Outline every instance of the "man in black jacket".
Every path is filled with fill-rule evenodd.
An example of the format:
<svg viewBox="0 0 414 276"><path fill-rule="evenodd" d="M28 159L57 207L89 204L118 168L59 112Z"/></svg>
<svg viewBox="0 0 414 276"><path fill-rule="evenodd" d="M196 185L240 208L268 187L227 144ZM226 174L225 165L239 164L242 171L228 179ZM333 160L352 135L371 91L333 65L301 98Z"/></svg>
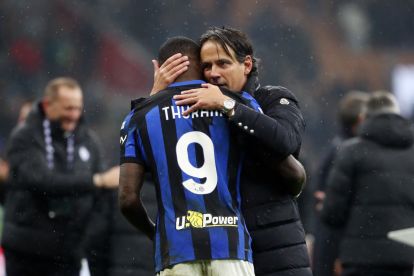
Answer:
<svg viewBox="0 0 414 276"><path fill-rule="evenodd" d="M322 217L328 224L344 230L339 255L344 268L343 275L412 275L414 255L414 248L389 240L386 235L390 231L414 226L414 134L411 122L405 119L399 115L399 107L393 95L386 92L374 92L367 103L367 119L362 125L358 137L347 141L338 152L335 162L328 179L327 192L322 211Z"/></svg>
<svg viewBox="0 0 414 276"><path fill-rule="evenodd" d="M246 91L253 95L263 110L263 115L241 105L234 105L228 112L230 122L238 126L240 130L240 135L248 135L250 148L242 174L242 196L244 216L252 239L253 256L256 275L312 275L305 240L305 234L300 219L295 197L300 191L304 182L280 176L288 174L296 177L299 173L284 170L295 166L285 166L291 162L297 162L291 155L298 156L301 143L301 135L304 129L304 123L296 97L284 87L266 86L262 87L258 84L256 59L253 54L253 48L246 35L239 31L227 28L212 28L201 36L201 56L204 75L209 83L226 87L234 91ZM225 98L218 88L207 83L203 88L185 92L180 96L176 96L177 105L189 104L193 106L187 112L199 109L222 109ZM184 70L187 65L185 58L179 56L159 68L155 63L156 74L163 75L164 80L168 80ZM153 91L158 89L155 83Z"/></svg>
<svg viewBox="0 0 414 276"><path fill-rule="evenodd" d="M323 158L316 174L317 184L316 190L314 194L315 198L316 220L314 234L315 239L313 249L313 271L315 275L322 276L333 276L335 268L335 261L338 257L339 247L341 232L325 224L320 218L320 214L325 196L327 180L329 173L334 163L335 157L340 146L345 140L355 137L357 134L358 128L363 120L365 113L366 103L368 99L368 93L357 91L349 91L339 103L338 120L339 118L340 131L332 141L327 152Z"/></svg>
<svg viewBox="0 0 414 276"><path fill-rule="evenodd" d="M43 99L33 107L25 123L17 127L11 135L7 155L10 166L10 189L7 194L2 244L5 253L7 276L36 275L79 275L80 263L86 226L92 209L96 204L97 187L109 187L116 186L118 182L119 168L115 167L103 173L101 153L96 137L82 122L83 98L79 84L71 78L58 78L50 81L46 87Z"/></svg>

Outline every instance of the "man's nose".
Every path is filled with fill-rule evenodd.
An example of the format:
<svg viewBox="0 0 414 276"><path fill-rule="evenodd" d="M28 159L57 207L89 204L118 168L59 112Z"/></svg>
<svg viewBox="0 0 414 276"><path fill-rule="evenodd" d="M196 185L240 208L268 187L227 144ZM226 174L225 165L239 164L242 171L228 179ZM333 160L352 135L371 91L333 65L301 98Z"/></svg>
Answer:
<svg viewBox="0 0 414 276"><path fill-rule="evenodd" d="M221 76L221 75L218 69L215 69L213 66L212 69L210 73L210 76L211 82L218 82L220 80Z"/></svg>
<svg viewBox="0 0 414 276"><path fill-rule="evenodd" d="M209 82L213 84L218 84L220 79L220 77L218 76L211 76Z"/></svg>
<svg viewBox="0 0 414 276"><path fill-rule="evenodd" d="M220 68L218 66L214 65L211 67L211 73L212 77L220 77Z"/></svg>

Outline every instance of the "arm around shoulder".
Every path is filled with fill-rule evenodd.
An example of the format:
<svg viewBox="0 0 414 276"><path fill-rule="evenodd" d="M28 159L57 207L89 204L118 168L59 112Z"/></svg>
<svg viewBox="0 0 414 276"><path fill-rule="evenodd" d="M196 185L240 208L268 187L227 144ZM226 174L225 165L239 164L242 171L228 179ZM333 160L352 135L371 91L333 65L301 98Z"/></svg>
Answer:
<svg viewBox="0 0 414 276"><path fill-rule="evenodd" d="M302 140L301 136L304 131L305 125L304 120L294 95L283 90L276 89L260 88L255 98L262 109L264 114L258 112L246 106L241 105L237 105L234 114L229 120L240 127L241 131L246 131L277 154L282 160L289 155L298 153Z"/></svg>

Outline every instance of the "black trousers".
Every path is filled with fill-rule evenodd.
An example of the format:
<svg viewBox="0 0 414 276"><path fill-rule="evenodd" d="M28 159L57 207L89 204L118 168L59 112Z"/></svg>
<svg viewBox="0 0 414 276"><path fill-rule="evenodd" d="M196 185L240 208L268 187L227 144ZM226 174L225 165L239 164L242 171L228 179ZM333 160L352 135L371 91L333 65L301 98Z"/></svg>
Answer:
<svg viewBox="0 0 414 276"><path fill-rule="evenodd" d="M53 259L41 258L38 256L6 249L4 249L5 260L6 264L6 275L9 276L79 276L80 272L80 261L64 261Z"/></svg>
<svg viewBox="0 0 414 276"><path fill-rule="evenodd" d="M398 268L382 267L359 267L345 266L343 270L342 276L412 276L413 274L413 267L406 268L396 267Z"/></svg>
<svg viewBox="0 0 414 276"><path fill-rule="evenodd" d="M342 231L337 229L332 228L326 225L318 218L318 225L316 226L314 247L313 262L313 271L314 275L321 276L332 276L334 273L334 267L335 261L338 257L339 253L339 247Z"/></svg>

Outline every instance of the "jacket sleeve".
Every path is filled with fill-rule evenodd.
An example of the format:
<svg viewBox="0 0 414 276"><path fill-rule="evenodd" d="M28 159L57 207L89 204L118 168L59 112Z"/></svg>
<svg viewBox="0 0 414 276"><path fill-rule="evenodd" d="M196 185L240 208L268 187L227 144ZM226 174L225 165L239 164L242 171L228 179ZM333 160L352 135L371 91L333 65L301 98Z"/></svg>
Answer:
<svg viewBox="0 0 414 276"><path fill-rule="evenodd" d="M94 189L93 181L91 172L78 171L69 173L63 173L55 170L51 170L47 167L47 163L43 147L37 142L30 138L32 134L26 129L19 129L11 137L7 152L7 158L10 163L12 182L11 189L24 189L32 192L36 192L45 195L72 195L90 191Z"/></svg>
<svg viewBox="0 0 414 276"><path fill-rule="evenodd" d="M335 162L328 177L326 193L326 197L323 203L323 208L321 213L322 219L328 224L332 226L339 227L343 226L347 222L354 191L353 183L354 181L354 169L357 165L354 157L353 156L353 147L345 144L338 152L336 156Z"/></svg>
<svg viewBox="0 0 414 276"><path fill-rule="evenodd" d="M286 158L289 154L297 155L301 145L301 137L305 126L302 114L298 106L297 101L293 94L286 89L278 88L273 88L273 90L264 89L262 93L266 94L255 98L263 110L264 114L258 112L246 106L239 104L236 106L234 115L229 120L236 125L241 131L246 132L258 140L258 142L263 144L274 152L282 159Z"/></svg>

